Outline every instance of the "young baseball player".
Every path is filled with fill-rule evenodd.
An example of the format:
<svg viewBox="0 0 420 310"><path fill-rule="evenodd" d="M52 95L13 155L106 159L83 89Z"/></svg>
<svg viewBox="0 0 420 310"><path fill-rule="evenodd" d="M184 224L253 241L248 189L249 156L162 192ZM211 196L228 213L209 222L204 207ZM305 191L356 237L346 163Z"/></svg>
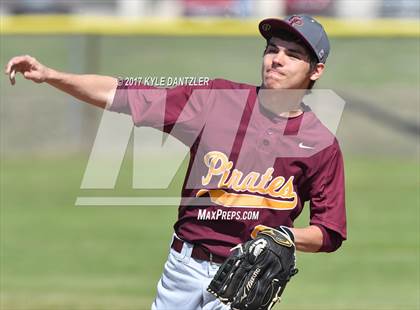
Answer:
<svg viewBox="0 0 420 310"><path fill-rule="evenodd" d="M190 161L183 186L181 203L168 258L157 287L157 295L151 309L270 309L279 299L287 282L297 271L295 263L295 250L307 252L331 252L337 250L346 236L343 161L337 140L302 101L305 94L323 74L330 47L327 35L321 25L310 16L296 15L283 19L266 19L260 22L259 31L266 40L262 66L262 82L259 87L220 79L212 80L202 85L184 85L163 89L143 84L128 86L112 77L93 75L75 75L56 71L43 65L31 56L13 57L6 66L6 72L14 85L16 72L22 73L25 78L39 83L45 82L85 102L117 112L131 115L135 126L150 126L171 134L190 147ZM300 214L307 200L310 208L310 222L306 228L293 228L293 222Z"/></svg>

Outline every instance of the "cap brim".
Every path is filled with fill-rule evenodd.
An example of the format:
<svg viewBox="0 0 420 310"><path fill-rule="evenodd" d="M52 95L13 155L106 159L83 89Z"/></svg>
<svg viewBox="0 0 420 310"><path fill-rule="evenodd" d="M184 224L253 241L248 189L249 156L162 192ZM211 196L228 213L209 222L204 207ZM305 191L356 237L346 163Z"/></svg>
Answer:
<svg viewBox="0 0 420 310"><path fill-rule="evenodd" d="M288 22L280 19L272 18L262 20L259 24L259 30L261 34L264 38L268 40L277 34L286 33L291 33L295 35L302 40L305 45L316 55L315 50L309 42L302 33L298 31L295 27L291 26Z"/></svg>

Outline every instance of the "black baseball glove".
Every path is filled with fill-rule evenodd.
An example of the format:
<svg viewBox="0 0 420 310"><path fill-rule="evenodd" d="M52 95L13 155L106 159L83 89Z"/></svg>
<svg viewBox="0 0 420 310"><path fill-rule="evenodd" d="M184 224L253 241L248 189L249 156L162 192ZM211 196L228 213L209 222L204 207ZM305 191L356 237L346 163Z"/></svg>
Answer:
<svg viewBox="0 0 420 310"><path fill-rule="evenodd" d="M275 303L279 300L288 281L298 271L295 266L295 248L293 234L288 228L282 226L276 229L261 225L258 225L251 235L253 239L243 244L240 244L232 249L232 254L221 266L211 282L207 290L218 298L224 303L230 305L232 309L249 310L262 310L271 309Z"/></svg>

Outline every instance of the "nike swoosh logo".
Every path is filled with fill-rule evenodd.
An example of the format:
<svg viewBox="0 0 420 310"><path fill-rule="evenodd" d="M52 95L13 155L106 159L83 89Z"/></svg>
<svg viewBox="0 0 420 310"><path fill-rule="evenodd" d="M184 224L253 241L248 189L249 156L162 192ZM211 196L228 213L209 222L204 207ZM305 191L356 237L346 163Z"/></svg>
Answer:
<svg viewBox="0 0 420 310"><path fill-rule="evenodd" d="M298 144L299 148L306 149L314 149L315 147L308 146L304 145L302 142Z"/></svg>

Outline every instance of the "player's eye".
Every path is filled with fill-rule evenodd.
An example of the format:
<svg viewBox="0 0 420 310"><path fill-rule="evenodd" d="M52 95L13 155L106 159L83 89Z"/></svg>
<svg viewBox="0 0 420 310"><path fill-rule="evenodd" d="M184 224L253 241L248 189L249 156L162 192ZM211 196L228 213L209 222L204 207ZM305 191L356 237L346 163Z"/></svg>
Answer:
<svg viewBox="0 0 420 310"><path fill-rule="evenodd" d="M270 46L268 48L267 46L266 53L276 53L278 52L278 48Z"/></svg>
<svg viewBox="0 0 420 310"><path fill-rule="evenodd" d="M292 53L289 53L288 56L293 59L300 60L298 59L302 59L301 55Z"/></svg>

